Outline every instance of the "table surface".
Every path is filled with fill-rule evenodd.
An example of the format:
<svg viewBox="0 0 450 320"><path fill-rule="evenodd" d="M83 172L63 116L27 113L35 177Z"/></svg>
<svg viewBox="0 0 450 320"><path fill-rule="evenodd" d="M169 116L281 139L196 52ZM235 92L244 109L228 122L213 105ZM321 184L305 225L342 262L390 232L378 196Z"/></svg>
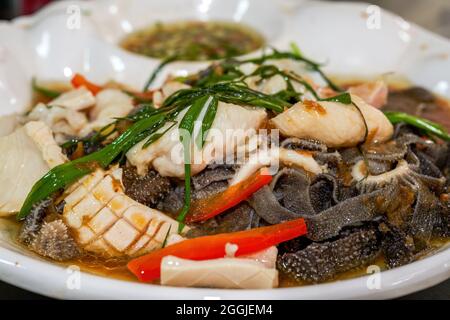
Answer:
<svg viewBox="0 0 450 320"><path fill-rule="evenodd" d="M450 37L450 1L446 0L400 0L396 1L386 0L371 0L370 2L395 12L401 15L407 19L425 27L446 37ZM404 297L401 299L441 299L450 300L450 279L440 284L431 288ZM45 297L25 291L0 281L0 299L46 299Z"/></svg>

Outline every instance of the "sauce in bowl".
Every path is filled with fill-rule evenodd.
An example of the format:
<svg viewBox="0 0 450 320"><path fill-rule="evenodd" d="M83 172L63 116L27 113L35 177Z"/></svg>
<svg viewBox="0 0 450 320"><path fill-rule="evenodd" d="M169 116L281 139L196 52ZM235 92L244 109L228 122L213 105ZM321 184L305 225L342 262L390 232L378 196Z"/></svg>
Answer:
<svg viewBox="0 0 450 320"><path fill-rule="evenodd" d="M263 46L265 42L263 36L256 31L249 27L241 24L230 22L210 21L206 22L198 21L184 21L173 23L158 23L147 28L142 29L130 34L121 41L120 46L129 51L150 57L162 59L171 58L175 60L196 61L214 60L234 57L255 51Z"/></svg>

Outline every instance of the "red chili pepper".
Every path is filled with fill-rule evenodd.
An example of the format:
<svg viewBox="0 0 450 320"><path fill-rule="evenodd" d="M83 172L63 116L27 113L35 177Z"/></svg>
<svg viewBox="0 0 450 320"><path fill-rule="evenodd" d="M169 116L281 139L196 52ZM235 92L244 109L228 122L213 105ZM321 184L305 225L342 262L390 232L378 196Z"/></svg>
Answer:
<svg viewBox="0 0 450 320"><path fill-rule="evenodd" d="M77 73L73 76L73 77L71 81L72 85L76 88L83 86L84 86L94 95L95 95L104 88L101 88L103 87L97 85L90 82L83 76Z"/></svg>
<svg viewBox="0 0 450 320"><path fill-rule="evenodd" d="M207 220L235 206L241 202L249 198L254 193L264 186L270 183L273 177L264 169L259 171L249 178L230 187L223 192L212 196L212 197L201 199L192 204L191 210L186 217L186 222L189 223L203 221Z"/></svg>
<svg viewBox="0 0 450 320"><path fill-rule="evenodd" d="M190 239L179 242L130 261L127 268L141 281L149 282L160 277L160 268L162 259L166 256L171 255L184 259L199 260L204 260L221 258L226 255L225 248L227 243L238 245L238 248L235 254L237 256L253 253L306 234L307 230L305 222L302 218L271 226L231 233L227 233Z"/></svg>

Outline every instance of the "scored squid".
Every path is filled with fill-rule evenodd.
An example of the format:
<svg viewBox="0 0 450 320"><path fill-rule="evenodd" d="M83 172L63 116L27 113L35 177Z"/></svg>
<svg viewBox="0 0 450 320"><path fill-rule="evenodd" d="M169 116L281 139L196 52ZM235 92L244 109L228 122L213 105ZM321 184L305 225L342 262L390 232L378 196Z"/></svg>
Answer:
<svg viewBox="0 0 450 320"><path fill-rule="evenodd" d="M79 181L68 189L64 198L64 221L72 230L76 241L84 250L102 255L107 257L132 256L140 255L162 247L164 242L170 236L178 233L178 222L158 211L138 203L124 194L121 178L122 174L122 169L115 167L108 171L99 169Z"/></svg>
<svg viewBox="0 0 450 320"><path fill-rule="evenodd" d="M271 120L272 124L281 131L283 135L291 137L316 139L321 141L329 147L347 147L354 146L363 141L366 137L366 124L367 126L367 138L372 141L383 142L391 138L393 131L393 126L381 111L368 104L362 99L355 95L351 95L354 104L345 104L337 102L323 101L309 101L299 102L286 111Z"/></svg>

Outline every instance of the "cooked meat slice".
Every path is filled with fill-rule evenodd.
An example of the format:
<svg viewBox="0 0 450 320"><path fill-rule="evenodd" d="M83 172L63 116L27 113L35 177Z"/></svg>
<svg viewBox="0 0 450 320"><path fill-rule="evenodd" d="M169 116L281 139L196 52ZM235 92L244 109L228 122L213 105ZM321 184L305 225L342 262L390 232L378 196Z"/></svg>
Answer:
<svg viewBox="0 0 450 320"><path fill-rule="evenodd" d="M366 124L367 126L368 136L375 141L383 142L389 139L393 133L393 126L384 115L381 111L373 107L366 103L359 97L352 95L353 104L348 105L335 102L319 102L313 101L299 102L284 112L271 119L272 124L281 131L283 135L291 137L315 139L323 142L329 147L345 147L354 146L363 141L366 136Z"/></svg>
<svg viewBox="0 0 450 320"><path fill-rule="evenodd" d="M267 113L263 108L244 107L237 105L219 102L216 115L206 140L204 147L200 150L192 138L191 167L191 171L193 175L197 174L206 168L209 163L216 163L225 160L227 156L233 155L236 149L244 147L249 139L256 136L256 130L262 127L267 118ZM183 179L184 175L183 146L179 139L180 135L178 125L172 126L172 123L168 123L157 132L161 132L168 130L163 136L146 148L141 147L146 143L146 139L132 147L127 153L127 159L132 165L136 166L139 174L145 174L150 165L163 176L177 177ZM187 110L183 110L176 119L179 123ZM193 133L197 132L200 128L200 121L195 127ZM231 132L235 132L240 134L228 134Z"/></svg>

